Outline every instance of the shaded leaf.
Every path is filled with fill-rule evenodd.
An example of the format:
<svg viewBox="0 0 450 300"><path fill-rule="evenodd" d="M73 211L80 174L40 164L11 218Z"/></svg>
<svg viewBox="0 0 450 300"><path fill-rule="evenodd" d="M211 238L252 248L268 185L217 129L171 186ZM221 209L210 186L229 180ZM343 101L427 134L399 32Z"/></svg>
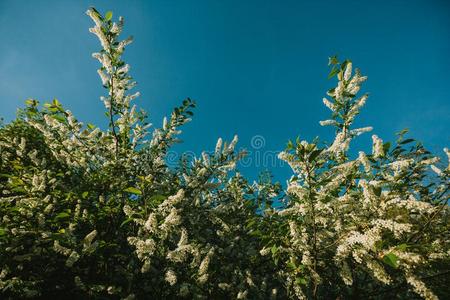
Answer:
<svg viewBox="0 0 450 300"><path fill-rule="evenodd" d="M398 258L395 254L391 253L389 253L383 257L383 262L390 266L394 268L397 268L398 266Z"/></svg>
<svg viewBox="0 0 450 300"><path fill-rule="evenodd" d="M138 195L142 195L142 192L138 189L134 187L129 187L125 189L122 191L127 192Z"/></svg>
<svg viewBox="0 0 450 300"><path fill-rule="evenodd" d="M112 11L107 11L105 15L105 19L108 21L112 19L113 14Z"/></svg>

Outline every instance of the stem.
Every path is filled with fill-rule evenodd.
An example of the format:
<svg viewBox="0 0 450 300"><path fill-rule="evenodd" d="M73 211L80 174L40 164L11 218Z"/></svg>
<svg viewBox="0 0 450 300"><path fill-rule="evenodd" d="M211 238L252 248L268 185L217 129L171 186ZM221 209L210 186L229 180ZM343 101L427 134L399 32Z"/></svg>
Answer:
<svg viewBox="0 0 450 300"><path fill-rule="evenodd" d="M109 111L110 119L110 125L112 129L113 134L115 141L115 147L116 161L118 157L119 145L118 146L119 140L116 131L116 126L114 122L113 113L113 108L114 92L113 79L115 74L113 72L113 75L111 77L111 83L110 87L111 91L110 102L110 107Z"/></svg>
<svg viewBox="0 0 450 300"><path fill-rule="evenodd" d="M114 95L114 79L116 75L117 68L114 67L113 63L113 59L111 51L111 47L113 40L111 40L111 36L108 36L108 41L110 44L110 48L108 52L111 63L112 73L110 81L110 86L109 88L111 92L110 99L110 106L109 110L110 124L115 141L115 152L116 160L117 160L119 152L119 138L116 131L116 126L114 120L114 111L113 107Z"/></svg>
<svg viewBox="0 0 450 300"><path fill-rule="evenodd" d="M313 234L313 269L316 274L317 274L317 259L318 261L317 253L318 255L317 246L317 227L315 221L315 208L314 201L312 196L311 183L311 177L309 165L308 163L306 166L307 177L306 180L308 184L309 196L310 203L312 216ZM314 279L313 285L314 285L313 289L312 294L313 299L317 299L317 290L318 286L317 281L316 283Z"/></svg>

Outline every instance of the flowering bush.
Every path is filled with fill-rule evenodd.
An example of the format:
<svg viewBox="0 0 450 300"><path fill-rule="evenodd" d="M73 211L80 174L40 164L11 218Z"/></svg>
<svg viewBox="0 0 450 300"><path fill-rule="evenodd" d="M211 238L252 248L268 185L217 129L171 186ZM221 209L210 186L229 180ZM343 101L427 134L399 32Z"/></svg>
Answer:
<svg viewBox="0 0 450 300"><path fill-rule="evenodd" d="M280 273L284 277L289 295L300 298L375 297L386 297L400 294L399 288L406 283L406 292L411 291L426 299L436 299L435 294L427 286L424 279L448 275L449 241L449 221L448 198L450 167L440 169L435 165L440 159L432 156L419 142L409 147L414 140L404 138L405 131L400 133L395 144L385 143L373 134L373 150L369 155L361 151L356 159L351 159L348 154L350 143L357 135L371 131L371 127L352 129L353 120L367 99L367 94L356 97L361 85L367 78L357 70L352 76L352 64L349 60L340 64L335 57L329 61L333 66L331 76L337 75L338 85L327 93L331 101L324 97L323 102L332 111L332 119L319 122L324 126L335 127L336 136L332 144L322 146L317 139L311 143L304 141L289 142L286 150L280 153L279 158L289 163L295 175L287 183L287 207L281 211L267 210L268 224L278 233L276 239L268 238L266 247L260 252L272 255L281 265ZM438 271L436 266L440 263L446 264L446 271ZM450 151L443 149L450 158Z"/></svg>
<svg viewBox="0 0 450 300"><path fill-rule="evenodd" d="M188 98L164 120L162 127L151 130L146 113L132 104L139 94L130 92L135 85L121 56L133 39L119 40L124 19L113 22L111 12L102 15L93 8L86 11L96 25L89 30L100 39L102 50L92 55L102 64L98 72L107 94L102 98L109 123L108 131L80 122L56 100L40 109L38 100L30 99L13 122L0 126L0 295L4 298L57 298L61 297L131 299L156 298L283 299L386 298L395 295L436 299L436 295L449 296L445 283L449 278L449 212L448 205L450 168L439 165L439 158L432 156L420 143L404 138L405 132L401 132L395 144L385 143L374 135L372 154L361 153L353 160L348 153L351 140L372 128L351 129L351 124L368 97L355 98L365 77L357 70L352 76L352 63L331 58L332 76L338 77L338 86L329 91L324 103L332 112L332 118L320 123L335 127L336 137L332 145L302 141L290 142L279 157L290 164L294 173L284 194L278 185L266 180L251 184L236 171L236 163L245 153L235 151L237 136L229 143L218 140L215 150L190 160L184 157L176 168L169 168L165 160L169 148L178 141L179 128L190 120L195 103ZM270 204L277 198L282 205L275 209Z"/></svg>

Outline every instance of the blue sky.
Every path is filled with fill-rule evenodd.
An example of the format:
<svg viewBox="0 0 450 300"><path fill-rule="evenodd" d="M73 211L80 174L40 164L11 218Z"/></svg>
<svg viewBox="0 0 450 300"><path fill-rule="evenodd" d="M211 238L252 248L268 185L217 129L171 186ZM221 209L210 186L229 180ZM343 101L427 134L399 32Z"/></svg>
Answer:
<svg viewBox="0 0 450 300"><path fill-rule="evenodd" d="M87 31L92 21L83 13L91 5L103 12L110 10L125 17L125 35L132 34L136 41L126 49L125 60L132 66L131 74L138 82L138 89L142 95L136 103L148 111L152 124L159 126L166 115L187 96L196 100L198 105L193 121L183 129L183 144L176 147L177 151L213 150L218 137L231 140L235 133L240 137L239 146L251 149L251 138L256 135L262 136L266 142L257 152L282 150L287 140L298 136L311 139L318 135L325 140L332 140L332 130L319 126L318 121L327 118L328 112L320 100L336 82L327 80L327 58L334 54L351 59L369 79L362 90L370 93L370 97L356 125L373 125L375 133L385 140L393 140L393 133L406 127L434 153L450 144L450 2L433 0L385 1L252 1L248 0L232 1L217 0L201 1L38 1L0 0L0 114L7 122L13 118L17 107L23 106L24 100L31 97L43 101L57 98L82 121L105 126L102 104L98 97L104 93L96 72L99 63L90 56L99 49L98 40ZM242 171L252 178L266 166L253 164ZM352 145L353 149L368 147L371 134L367 134ZM273 170L276 178L283 180L291 172L286 167Z"/></svg>

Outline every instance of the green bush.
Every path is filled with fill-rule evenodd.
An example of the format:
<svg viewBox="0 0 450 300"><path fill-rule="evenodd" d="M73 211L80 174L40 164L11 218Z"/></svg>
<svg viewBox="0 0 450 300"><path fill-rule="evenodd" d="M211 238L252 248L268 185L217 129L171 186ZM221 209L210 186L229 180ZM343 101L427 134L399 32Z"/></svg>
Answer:
<svg viewBox="0 0 450 300"><path fill-rule="evenodd" d="M170 168L165 160L170 147L178 141L179 128L190 120L195 103L188 98L164 120L162 128L151 129L145 112L131 103L140 94L130 92L135 85L121 56L132 39L119 40L124 19L113 22L111 11L103 16L93 8L86 11L96 24L89 30L99 38L103 49L92 55L102 63L98 72L107 93L103 98L110 127L106 130L80 122L56 100L41 107L37 100L29 99L14 121L0 126L0 294L2 298L53 298L170 299L175 298L218 299L331 299L363 298L380 299L391 297L435 299L449 297L449 212L448 205L450 168L439 165L439 160L413 139L405 139L402 131L395 143L385 143L373 135L373 153L360 152L356 160L347 155L351 139L372 128L351 129L352 123L368 96L356 97L364 78L357 69L353 74L351 61L340 62L333 56L330 77L338 77L338 86L327 93L331 100L324 99L324 104L333 111L331 119L320 123L335 127L336 137L332 144L295 140L278 157L290 164L294 172L285 191L268 179L250 184L236 169L236 163L245 153L235 152L237 137L228 143L218 140L215 150L193 159L182 158L177 167ZM271 205L277 199L282 205L276 208Z"/></svg>

